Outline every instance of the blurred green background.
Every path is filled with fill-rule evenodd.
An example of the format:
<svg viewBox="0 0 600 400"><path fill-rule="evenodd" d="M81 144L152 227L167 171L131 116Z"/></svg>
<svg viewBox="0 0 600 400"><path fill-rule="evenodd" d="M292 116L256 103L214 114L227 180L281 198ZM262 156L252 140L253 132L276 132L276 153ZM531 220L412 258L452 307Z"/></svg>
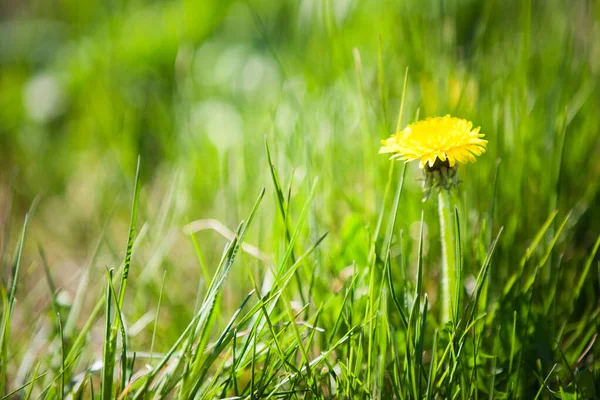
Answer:
<svg viewBox="0 0 600 400"><path fill-rule="evenodd" d="M321 176L320 198L327 205L318 215L323 228L337 230L355 212L365 224L372 221L386 176L387 162L376 154L380 139L394 132L405 69L410 68L404 120L449 113L475 121L490 142L487 156L461 174L477 221L489 209L497 160L501 160L495 221L506 226L520 245L555 207L564 212L573 207L589 221L597 221L598 179L600 173L598 128L600 51L597 2L586 1L441 1L250 1L246 2L186 1L4 1L1 9L0 42L0 162L3 193L13 193L22 212L37 194L42 200L37 221L58 237L69 236L63 244L76 247L94 238L117 197L131 188L137 155L141 155L144 186L158 196L178 172L177 207L189 219L213 217L235 225L261 187L269 185L263 138L267 134L284 177L289 177L294 166L300 181ZM589 244L594 234L583 221L576 239L582 245ZM360 77L354 50L360 53ZM564 128L564 154L559 165ZM409 187L417 193L418 182Z"/></svg>
<svg viewBox="0 0 600 400"><path fill-rule="evenodd" d="M90 258L98 237L106 238L93 270L100 293L105 266L114 266L123 256L137 156L142 157L140 229L143 238L134 259L131 295L136 299L131 318L137 321L149 306L148 293L156 295L165 269L167 301L164 330L158 345L172 342L192 314L201 274L191 242L182 231L187 221L214 218L232 230L245 218L262 187L267 187L267 196L247 241L277 259L285 248L283 230L277 211L264 145L266 136L284 189L292 181L291 214L297 217L315 176L319 177L318 190L300 246L306 249L322 232L331 231L312 267L324 296L347 265L366 266L371 235L381 208L390 162L377 154L380 140L395 132L406 68L409 74L402 125L427 116L450 114L473 121L489 141L487 154L460 170L461 185L456 196L463 218L466 275L476 274L487 247L501 226L505 228L492 272L492 292L499 296L535 234L554 210L558 210L555 226L572 210L572 214L551 265L542 274L548 283L561 277L567 286L576 280L575 273L563 272L583 263L599 233L600 209L600 6L594 0L378 1L330 0L167 1L77 0L37 1L4 0L0 5L0 220L3 246L11 250L24 214L36 196L40 196L26 255L30 267L24 277L26 287L43 287L37 245L44 247L57 282L73 297L79 272ZM414 257L421 209L425 209L427 285L434 306L440 253L435 201L421 202L419 167L409 165L397 224L408 238L409 257ZM207 269L212 272L225 242L219 234L203 232L197 235ZM227 283L225 305L238 303L251 287L242 271ZM585 287L583 304L599 295L598 280L594 271ZM30 295L19 306L34 311L45 294ZM260 279L265 271L252 257L248 258ZM557 296L568 298L568 289Z"/></svg>

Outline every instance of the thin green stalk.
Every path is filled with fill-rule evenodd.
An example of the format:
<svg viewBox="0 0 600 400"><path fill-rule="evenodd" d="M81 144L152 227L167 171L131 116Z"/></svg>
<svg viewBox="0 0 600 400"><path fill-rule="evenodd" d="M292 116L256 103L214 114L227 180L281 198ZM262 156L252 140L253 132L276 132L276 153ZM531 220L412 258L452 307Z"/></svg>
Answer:
<svg viewBox="0 0 600 400"><path fill-rule="evenodd" d="M450 191L441 189L439 193L438 198L442 252L442 323L450 321L453 317L453 306L456 293L456 259L454 253L455 246L454 233L451 216L451 204Z"/></svg>

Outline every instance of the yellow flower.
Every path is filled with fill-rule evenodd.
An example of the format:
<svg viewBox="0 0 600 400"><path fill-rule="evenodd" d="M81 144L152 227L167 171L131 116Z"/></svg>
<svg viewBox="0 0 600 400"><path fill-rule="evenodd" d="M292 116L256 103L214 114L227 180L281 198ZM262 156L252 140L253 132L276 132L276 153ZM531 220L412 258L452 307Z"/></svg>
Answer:
<svg viewBox="0 0 600 400"><path fill-rule="evenodd" d="M475 157L485 153L487 140L481 139L485 136L479 133L480 127L472 129L473 124L466 120L447 116L429 118L409 125L403 130L382 141L382 146L379 153L393 153L392 158L399 158L406 161L420 159L420 169L428 165L431 169L438 158L442 163L447 161L449 166L453 168L456 163L476 162Z"/></svg>

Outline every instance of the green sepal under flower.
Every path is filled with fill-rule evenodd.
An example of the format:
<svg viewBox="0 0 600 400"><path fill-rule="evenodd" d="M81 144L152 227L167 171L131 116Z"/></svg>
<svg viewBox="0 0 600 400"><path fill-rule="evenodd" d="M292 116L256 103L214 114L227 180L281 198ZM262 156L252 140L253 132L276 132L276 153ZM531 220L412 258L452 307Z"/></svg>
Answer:
<svg viewBox="0 0 600 400"><path fill-rule="evenodd" d="M424 176L423 185L424 198L423 201L427 200L433 190L450 190L457 186L459 182L457 173L458 165L450 166L448 160L442 161L437 157L433 165L433 166L426 165L423 169Z"/></svg>

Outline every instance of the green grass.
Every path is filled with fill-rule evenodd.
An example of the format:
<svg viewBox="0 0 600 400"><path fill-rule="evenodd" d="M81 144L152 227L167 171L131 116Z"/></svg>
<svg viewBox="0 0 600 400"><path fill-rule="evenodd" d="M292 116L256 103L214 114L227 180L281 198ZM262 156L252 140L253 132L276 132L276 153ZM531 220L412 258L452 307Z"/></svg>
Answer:
<svg viewBox="0 0 600 400"><path fill-rule="evenodd" d="M115 398L166 398L587 399L600 398L599 329L600 299L600 150L599 77L600 9L595 2L577 1L312 1L72 1L0 5L0 55L0 398ZM451 196L446 234L454 236L457 302L449 307L441 304L442 248L436 196L423 203L418 165L390 161L377 153L381 139L418 118L449 113L473 121L489 139L488 152L458 172L461 183ZM443 314L449 308L457 316L445 324Z"/></svg>

